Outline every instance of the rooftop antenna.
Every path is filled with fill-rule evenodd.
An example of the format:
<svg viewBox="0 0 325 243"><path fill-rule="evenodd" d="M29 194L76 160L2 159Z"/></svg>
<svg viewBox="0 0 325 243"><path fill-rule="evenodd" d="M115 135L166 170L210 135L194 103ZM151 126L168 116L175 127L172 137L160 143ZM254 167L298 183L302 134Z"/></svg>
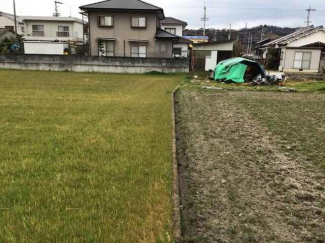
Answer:
<svg viewBox="0 0 325 243"><path fill-rule="evenodd" d="M308 13L307 17L307 21L304 22L307 23L307 27L310 26L311 20L310 19L310 15L312 11L316 11L316 9L313 9L311 6L310 4L310 7L307 9L306 10Z"/></svg>
<svg viewBox="0 0 325 243"><path fill-rule="evenodd" d="M204 1L204 16L205 17L201 18L201 21L205 22L204 23L203 35L205 39L206 27L206 22L209 20L206 15L206 6Z"/></svg>
<svg viewBox="0 0 325 243"><path fill-rule="evenodd" d="M232 24L230 24L229 34L228 39L231 40L232 28Z"/></svg>
<svg viewBox="0 0 325 243"><path fill-rule="evenodd" d="M55 13L52 15L55 17L60 17L61 14L59 13L59 9L58 5L60 4L64 4L63 3L58 1L54 1L55 5Z"/></svg>

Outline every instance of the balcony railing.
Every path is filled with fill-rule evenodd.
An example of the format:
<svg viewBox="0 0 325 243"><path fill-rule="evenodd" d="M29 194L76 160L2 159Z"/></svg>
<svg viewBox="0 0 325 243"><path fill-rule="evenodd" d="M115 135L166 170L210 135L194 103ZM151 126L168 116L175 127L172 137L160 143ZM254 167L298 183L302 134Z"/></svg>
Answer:
<svg viewBox="0 0 325 243"><path fill-rule="evenodd" d="M32 34L32 36L39 37L44 37L44 31L33 31Z"/></svg>
<svg viewBox="0 0 325 243"><path fill-rule="evenodd" d="M69 37L69 32L56 32L58 38L59 37Z"/></svg>

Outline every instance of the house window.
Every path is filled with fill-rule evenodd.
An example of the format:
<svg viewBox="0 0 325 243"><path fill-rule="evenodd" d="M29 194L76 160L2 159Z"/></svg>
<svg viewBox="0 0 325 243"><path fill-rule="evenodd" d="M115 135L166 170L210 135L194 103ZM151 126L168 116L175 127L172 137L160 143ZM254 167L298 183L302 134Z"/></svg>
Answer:
<svg viewBox="0 0 325 243"><path fill-rule="evenodd" d="M113 25L113 16L99 16L98 25L101 26L112 27Z"/></svg>
<svg viewBox="0 0 325 243"><path fill-rule="evenodd" d="M106 46L105 50L106 48L105 54L106 52L106 56L114 56L115 54L115 50L114 52L115 46L115 45L114 41L106 41L105 44L106 45L105 48Z"/></svg>
<svg viewBox="0 0 325 243"><path fill-rule="evenodd" d="M32 35L35 36L41 37L44 36L44 25L32 25Z"/></svg>
<svg viewBox="0 0 325 243"><path fill-rule="evenodd" d="M160 53L166 53L167 51L167 45L165 44L160 44L159 48L160 50L159 49Z"/></svg>
<svg viewBox="0 0 325 243"><path fill-rule="evenodd" d="M310 69L311 59L311 53L309 52L296 52L295 54L294 65L294 69Z"/></svg>
<svg viewBox="0 0 325 243"><path fill-rule="evenodd" d="M173 54L177 56L181 56L182 52L182 48L173 48Z"/></svg>
<svg viewBox="0 0 325 243"><path fill-rule="evenodd" d="M132 17L131 24L132 27L142 28L146 27L146 17Z"/></svg>
<svg viewBox="0 0 325 243"><path fill-rule="evenodd" d="M6 29L14 31L14 26L5 26L5 30Z"/></svg>
<svg viewBox="0 0 325 243"><path fill-rule="evenodd" d="M147 47L145 44L137 43L136 43L131 45L131 57L146 57L147 55Z"/></svg>
<svg viewBox="0 0 325 243"><path fill-rule="evenodd" d="M57 38L58 37L69 37L69 26L58 26Z"/></svg>
<svg viewBox="0 0 325 243"><path fill-rule="evenodd" d="M165 32L166 31L174 35L176 35L176 28L165 28Z"/></svg>
<svg viewBox="0 0 325 243"><path fill-rule="evenodd" d="M98 43L99 52L99 56L115 56L115 41L111 40L99 40Z"/></svg>

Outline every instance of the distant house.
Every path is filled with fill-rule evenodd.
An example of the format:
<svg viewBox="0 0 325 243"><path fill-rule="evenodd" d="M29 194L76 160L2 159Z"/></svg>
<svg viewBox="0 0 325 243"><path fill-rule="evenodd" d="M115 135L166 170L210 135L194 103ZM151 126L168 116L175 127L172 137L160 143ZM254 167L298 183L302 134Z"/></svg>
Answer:
<svg viewBox="0 0 325 243"><path fill-rule="evenodd" d="M25 41L56 41L61 42L76 41L83 41L83 25L82 20L72 17L49 17L27 16L22 16L21 18L24 23L25 29Z"/></svg>
<svg viewBox="0 0 325 243"><path fill-rule="evenodd" d="M193 43L198 43L207 42L209 41L209 37L207 36L182 36L185 38L189 40Z"/></svg>
<svg viewBox="0 0 325 243"><path fill-rule="evenodd" d="M267 49L262 47L266 45L266 44L271 42L272 41L280 38L280 36L272 33L269 33L263 36L265 37L260 41L256 42L255 47L254 45L255 53L255 57L262 58L266 59L266 53L265 50Z"/></svg>
<svg viewBox="0 0 325 243"><path fill-rule="evenodd" d="M180 37L165 30L160 27L160 23L165 19L164 10L161 8L139 0L108 0L79 7L83 11L88 15L90 34L89 32L90 50L90 55L95 56L137 57L144 58L146 57L161 58L173 58L173 43L179 41Z"/></svg>
<svg viewBox="0 0 325 243"><path fill-rule="evenodd" d="M182 37L183 36L183 32L187 25L187 23L178 19L170 17L166 17L164 20L160 21L161 28L166 31L172 34L176 35L180 37L178 41L174 42L173 49L173 56L176 57L188 57L189 55L189 49L188 49L190 42L191 41L187 39Z"/></svg>
<svg viewBox="0 0 325 243"><path fill-rule="evenodd" d="M3 39L7 38L10 39L14 39L15 37L15 32L13 30L4 28L0 28L0 43Z"/></svg>
<svg viewBox="0 0 325 243"><path fill-rule="evenodd" d="M76 18L70 17L54 17L50 16L46 17L32 16L21 16L20 18L24 23L24 27L25 31L24 36L24 46L25 54L43 54L62 55L64 54L64 50L69 49L69 43L83 43L83 24L82 20Z"/></svg>
<svg viewBox="0 0 325 243"><path fill-rule="evenodd" d="M15 31L15 26L14 15L8 13L2 12L0 10L0 28L4 28L9 29L13 31ZM23 35L25 30L24 29L24 24L19 16L17 16L17 33L21 35Z"/></svg>
<svg viewBox="0 0 325 243"><path fill-rule="evenodd" d="M320 70L322 55L324 59L325 47L325 30L323 26L316 27L310 26L305 28L299 29L295 32L289 35L280 38L265 44L262 46L267 50L271 48L275 48L279 50L280 66L280 71L291 72L319 72Z"/></svg>

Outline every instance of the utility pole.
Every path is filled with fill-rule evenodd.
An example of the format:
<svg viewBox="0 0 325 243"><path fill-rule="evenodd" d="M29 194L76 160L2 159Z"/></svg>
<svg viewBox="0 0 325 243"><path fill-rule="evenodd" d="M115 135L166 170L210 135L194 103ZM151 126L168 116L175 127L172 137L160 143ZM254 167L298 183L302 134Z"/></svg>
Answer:
<svg viewBox="0 0 325 243"><path fill-rule="evenodd" d="M209 20L206 15L206 6L204 1L204 16L205 17L201 18L201 21L205 22L204 23L203 35L205 39L206 26L206 22Z"/></svg>
<svg viewBox="0 0 325 243"><path fill-rule="evenodd" d="M310 16L312 11L316 11L316 9L313 9L310 4L310 7L307 9L306 10L308 13L307 17L307 21L304 23L307 23L307 27L310 26L311 21L310 20Z"/></svg>
<svg viewBox="0 0 325 243"><path fill-rule="evenodd" d="M264 34L264 26L262 27L261 36L261 42L263 40Z"/></svg>
<svg viewBox="0 0 325 243"><path fill-rule="evenodd" d="M228 39L231 40L232 28L232 24L230 24L230 30Z"/></svg>
<svg viewBox="0 0 325 243"><path fill-rule="evenodd" d="M17 44L18 40L18 34L17 31L18 33L17 24L17 20L16 11L16 7L15 0L13 0L14 14L15 28L16 42Z"/></svg>
<svg viewBox="0 0 325 243"><path fill-rule="evenodd" d="M61 13L60 15L59 10L58 4L63 4L63 3L58 1L54 1L55 5L55 13L52 15L55 17L60 17Z"/></svg>
<svg viewBox="0 0 325 243"><path fill-rule="evenodd" d="M246 21L245 28L245 36L246 48L246 52L248 55L248 51L249 39L247 26L247 22Z"/></svg>

